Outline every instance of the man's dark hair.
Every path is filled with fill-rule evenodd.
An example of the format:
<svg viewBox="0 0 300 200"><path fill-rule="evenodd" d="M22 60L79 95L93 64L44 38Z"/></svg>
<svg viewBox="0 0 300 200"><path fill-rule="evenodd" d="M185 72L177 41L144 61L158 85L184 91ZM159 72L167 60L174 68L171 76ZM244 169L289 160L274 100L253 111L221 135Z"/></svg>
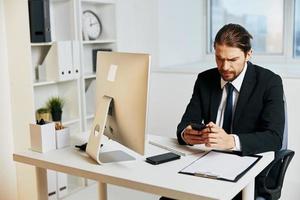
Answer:
<svg viewBox="0 0 300 200"><path fill-rule="evenodd" d="M240 25L236 24L230 24L232 23L225 25L220 29L216 35L214 43L214 49L216 46L216 44L229 46L230 47L236 47L242 50L245 54L250 50L251 50L251 42L252 36L245 28Z"/></svg>

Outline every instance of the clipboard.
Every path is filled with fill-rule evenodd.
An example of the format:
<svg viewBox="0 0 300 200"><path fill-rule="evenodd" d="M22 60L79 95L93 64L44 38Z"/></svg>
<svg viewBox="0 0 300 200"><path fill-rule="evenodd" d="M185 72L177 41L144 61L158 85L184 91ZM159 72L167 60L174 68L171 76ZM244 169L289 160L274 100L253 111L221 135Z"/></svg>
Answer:
<svg viewBox="0 0 300 200"><path fill-rule="evenodd" d="M207 178L226 181L232 182L236 182L249 170L263 157L260 155L254 155L242 156L240 152L235 151L231 151L211 150L191 163L183 169L179 171L179 173Z"/></svg>

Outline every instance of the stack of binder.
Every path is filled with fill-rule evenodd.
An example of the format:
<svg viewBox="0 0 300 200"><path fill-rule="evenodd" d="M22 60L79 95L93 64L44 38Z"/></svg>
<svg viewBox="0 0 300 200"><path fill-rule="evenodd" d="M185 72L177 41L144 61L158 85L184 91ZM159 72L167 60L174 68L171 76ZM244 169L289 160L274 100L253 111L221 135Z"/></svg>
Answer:
<svg viewBox="0 0 300 200"><path fill-rule="evenodd" d="M44 65L46 70L46 80L49 81L63 81L75 79L79 77L80 55L79 46L79 42L71 41L60 41L53 43L53 44L50 49L44 60L44 61L42 65Z"/></svg>

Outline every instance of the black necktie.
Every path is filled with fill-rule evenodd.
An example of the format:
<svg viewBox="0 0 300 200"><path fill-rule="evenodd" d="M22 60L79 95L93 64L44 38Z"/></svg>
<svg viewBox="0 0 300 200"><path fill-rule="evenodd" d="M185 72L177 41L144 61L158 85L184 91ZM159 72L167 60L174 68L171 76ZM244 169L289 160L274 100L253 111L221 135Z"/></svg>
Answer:
<svg viewBox="0 0 300 200"><path fill-rule="evenodd" d="M223 128L226 132L226 133L230 134L231 132L232 113L232 100L233 102L232 96L234 87L233 87L231 83L228 82L225 86L227 91L227 95L226 104L224 115L223 124Z"/></svg>

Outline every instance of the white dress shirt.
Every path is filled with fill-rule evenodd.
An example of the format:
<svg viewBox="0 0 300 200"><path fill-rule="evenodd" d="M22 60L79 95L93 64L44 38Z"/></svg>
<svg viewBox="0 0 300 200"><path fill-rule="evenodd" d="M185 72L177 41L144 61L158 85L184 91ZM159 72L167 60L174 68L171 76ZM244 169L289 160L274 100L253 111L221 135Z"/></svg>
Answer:
<svg viewBox="0 0 300 200"><path fill-rule="evenodd" d="M234 88L233 93L233 103L232 110L233 108L232 114L233 112L232 118L233 120L234 116L235 110L239 95L242 83L244 79L245 74L247 69L247 63L245 63L245 65L242 71L237 78L232 81L231 84L232 84ZM225 85L228 83L221 78L221 85L220 83L222 90L222 96L220 104L218 110L216 121L216 125L217 125L220 127L222 127L223 123L225 107L226 107L227 89L226 91ZM235 148L232 149L235 150L240 151L241 149L240 141L238 136L233 133L230 133L234 136L235 144Z"/></svg>

